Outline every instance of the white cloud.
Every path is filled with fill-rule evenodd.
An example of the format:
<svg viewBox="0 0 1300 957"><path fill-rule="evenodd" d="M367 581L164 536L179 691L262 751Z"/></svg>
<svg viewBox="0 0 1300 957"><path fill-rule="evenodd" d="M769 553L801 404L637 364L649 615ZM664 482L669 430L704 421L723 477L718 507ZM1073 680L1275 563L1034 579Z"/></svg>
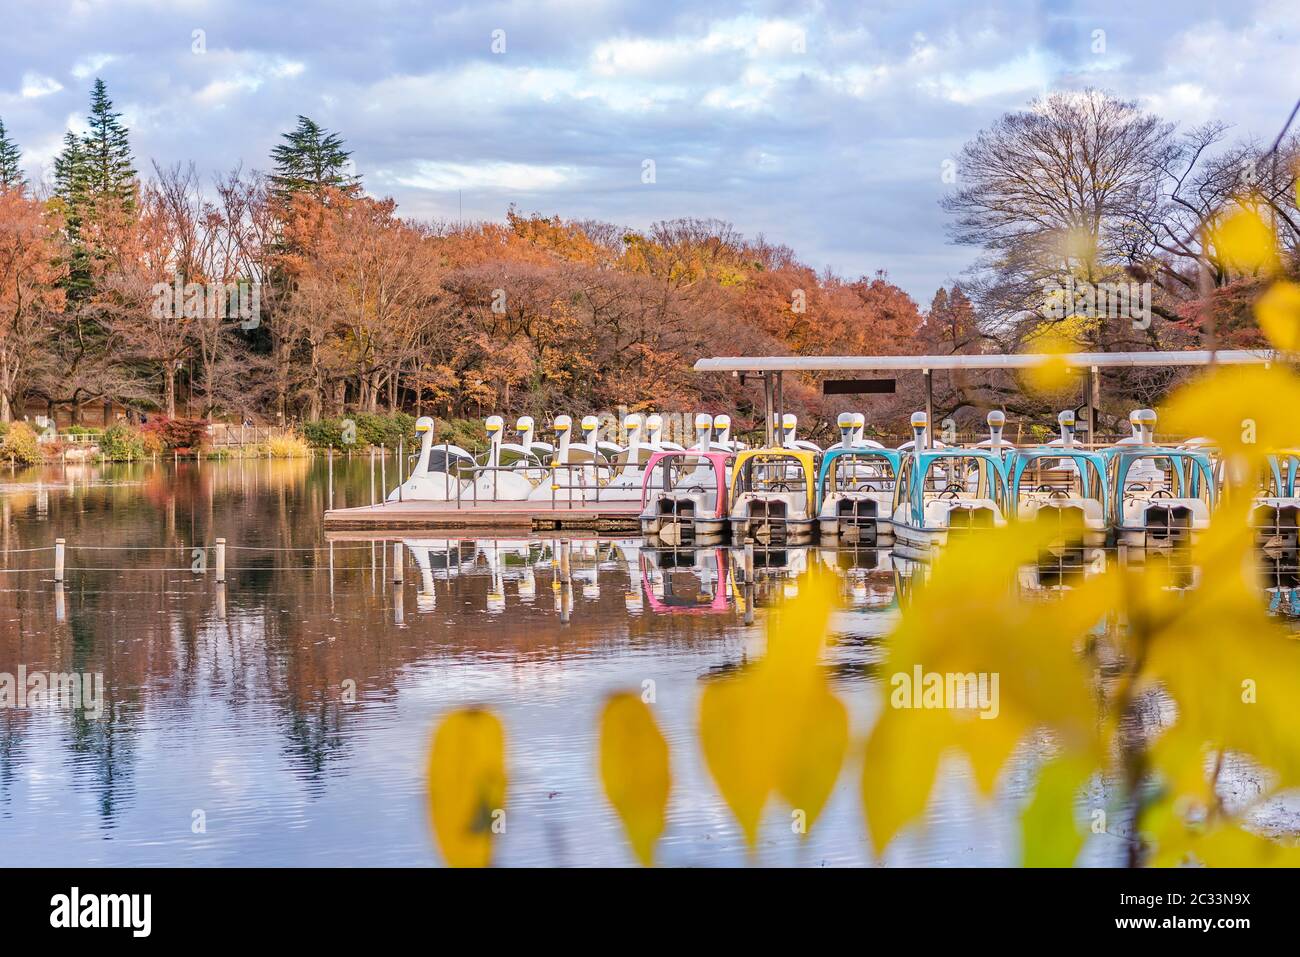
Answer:
<svg viewBox="0 0 1300 957"><path fill-rule="evenodd" d="M63 89L62 85L56 80L51 77L42 75L32 72L28 72L23 75L20 91L22 98L33 99L56 93Z"/></svg>
<svg viewBox="0 0 1300 957"><path fill-rule="evenodd" d="M73 66L70 71L72 76L79 79L86 79L96 75L107 65L119 59L115 54L99 53L80 58Z"/></svg>
<svg viewBox="0 0 1300 957"><path fill-rule="evenodd" d="M393 181L401 185L417 189L439 191L451 191L459 189L488 190L541 191L572 185L577 172L573 167L548 166L508 162L496 162L469 164L447 162L417 161L414 174L392 176Z"/></svg>

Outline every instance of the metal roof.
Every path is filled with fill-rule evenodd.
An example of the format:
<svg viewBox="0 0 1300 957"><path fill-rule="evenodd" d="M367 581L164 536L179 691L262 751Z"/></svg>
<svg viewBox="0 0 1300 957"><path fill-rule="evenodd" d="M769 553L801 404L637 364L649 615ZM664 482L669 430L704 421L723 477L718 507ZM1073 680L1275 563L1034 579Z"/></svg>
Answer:
<svg viewBox="0 0 1300 957"><path fill-rule="evenodd" d="M1202 350L1101 353L939 355L925 356L783 356L702 358L695 363L694 370L700 372L863 371L985 369L1022 369L1062 359L1072 368L1187 366L1203 366L1213 364L1259 364L1274 361L1272 350L1221 350L1214 352Z"/></svg>

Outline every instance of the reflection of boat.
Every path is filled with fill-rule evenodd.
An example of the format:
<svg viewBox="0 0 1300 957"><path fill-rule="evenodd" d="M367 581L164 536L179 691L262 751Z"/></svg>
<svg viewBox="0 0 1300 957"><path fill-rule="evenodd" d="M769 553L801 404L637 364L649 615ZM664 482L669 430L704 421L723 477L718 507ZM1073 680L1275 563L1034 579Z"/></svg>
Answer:
<svg viewBox="0 0 1300 957"><path fill-rule="evenodd" d="M1300 497L1296 493L1297 469L1300 465L1300 452L1289 451L1268 456L1262 486L1254 501L1250 518L1258 546L1278 550L1294 550L1300 546Z"/></svg>
<svg viewBox="0 0 1300 957"><path fill-rule="evenodd" d="M726 549L718 547L686 550L662 550L642 549L639 557L641 568L641 587L651 612L655 614L719 614L729 611L728 586L730 576ZM689 570L699 587L695 595L675 588L676 579L681 576L673 573L683 569Z"/></svg>
<svg viewBox="0 0 1300 957"><path fill-rule="evenodd" d="M849 543L883 544L893 541L891 518L894 485L902 453L881 448L848 445L832 449L823 456L817 483L817 510L820 534L823 540L837 540Z"/></svg>
<svg viewBox="0 0 1300 957"><path fill-rule="evenodd" d="M805 449L784 447L742 451L736 458L731 481L730 525L734 542L738 544L751 540L764 544L795 544L807 542L811 538L816 490L816 453Z"/></svg>
<svg viewBox="0 0 1300 957"><path fill-rule="evenodd" d="M730 457L727 453L685 450L656 452L651 458L645 469L641 500L642 504L641 525L643 534L667 544L706 545L720 543L726 528L727 504L726 468Z"/></svg>
<svg viewBox="0 0 1300 957"><path fill-rule="evenodd" d="M895 538L900 552L910 551L927 558L934 548L946 544L953 533L963 534L983 528L991 528L1006 524L1000 505L1006 494L1006 463L1000 450L977 448L926 449L923 444L927 417L922 413L913 416L914 439L912 449L902 457L896 483L892 514Z"/></svg>

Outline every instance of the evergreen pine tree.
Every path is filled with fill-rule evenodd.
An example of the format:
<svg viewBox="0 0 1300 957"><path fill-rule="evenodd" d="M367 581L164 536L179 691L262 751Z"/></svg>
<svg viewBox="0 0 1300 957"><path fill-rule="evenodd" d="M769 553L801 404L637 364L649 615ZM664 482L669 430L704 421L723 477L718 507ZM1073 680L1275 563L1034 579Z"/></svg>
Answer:
<svg viewBox="0 0 1300 957"><path fill-rule="evenodd" d="M121 114L114 112L103 81L97 78L93 87L89 123L90 132L81 140L87 193L93 199L112 198L128 206L134 202L136 173L130 149L128 129L120 122Z"/></svg>
<svg viewBox="0 0 1300 957"><path fill-rule="evenodd" d="M66 219L70 222L85 200L85 159L80 138L71 131L67 131L64 138L63 150L54 161L54 195L64 203Z"/></svg>
<svg viewBox="0 0 1300 957"><path fill-rule="evenodd" d="M360 189L360 178L348 173L348 162L351 152L344 149L341 137L324 129L309 118L299 115L297 128L281 136L285 142L274 147L271 154L275 165L275 171L271 178L275 191L282 197L294 192L305 191L317 192L326 187L338 189L350 194Z"/></svg>
<svg viewBox="0 0 1300 957"><path fill-rule="evenodd" d="M0 191L21 187L25 185L25 179L22 173L20 164L21 152L18 146L9 137L2 120L0 120Z"/></svg>

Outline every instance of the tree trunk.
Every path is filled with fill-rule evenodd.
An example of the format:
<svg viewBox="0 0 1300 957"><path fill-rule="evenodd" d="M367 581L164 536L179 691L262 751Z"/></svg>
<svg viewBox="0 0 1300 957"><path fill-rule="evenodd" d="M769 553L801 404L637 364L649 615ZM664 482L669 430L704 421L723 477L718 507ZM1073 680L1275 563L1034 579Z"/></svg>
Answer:
<svg viewBox="0 0 1300 957"><path fill-rule="evenodd" d="M169 362L166 367L165 372L165 400L166 416L173 419L175 415L176 384L175 377L176 373L173 365Z"/></svg>

